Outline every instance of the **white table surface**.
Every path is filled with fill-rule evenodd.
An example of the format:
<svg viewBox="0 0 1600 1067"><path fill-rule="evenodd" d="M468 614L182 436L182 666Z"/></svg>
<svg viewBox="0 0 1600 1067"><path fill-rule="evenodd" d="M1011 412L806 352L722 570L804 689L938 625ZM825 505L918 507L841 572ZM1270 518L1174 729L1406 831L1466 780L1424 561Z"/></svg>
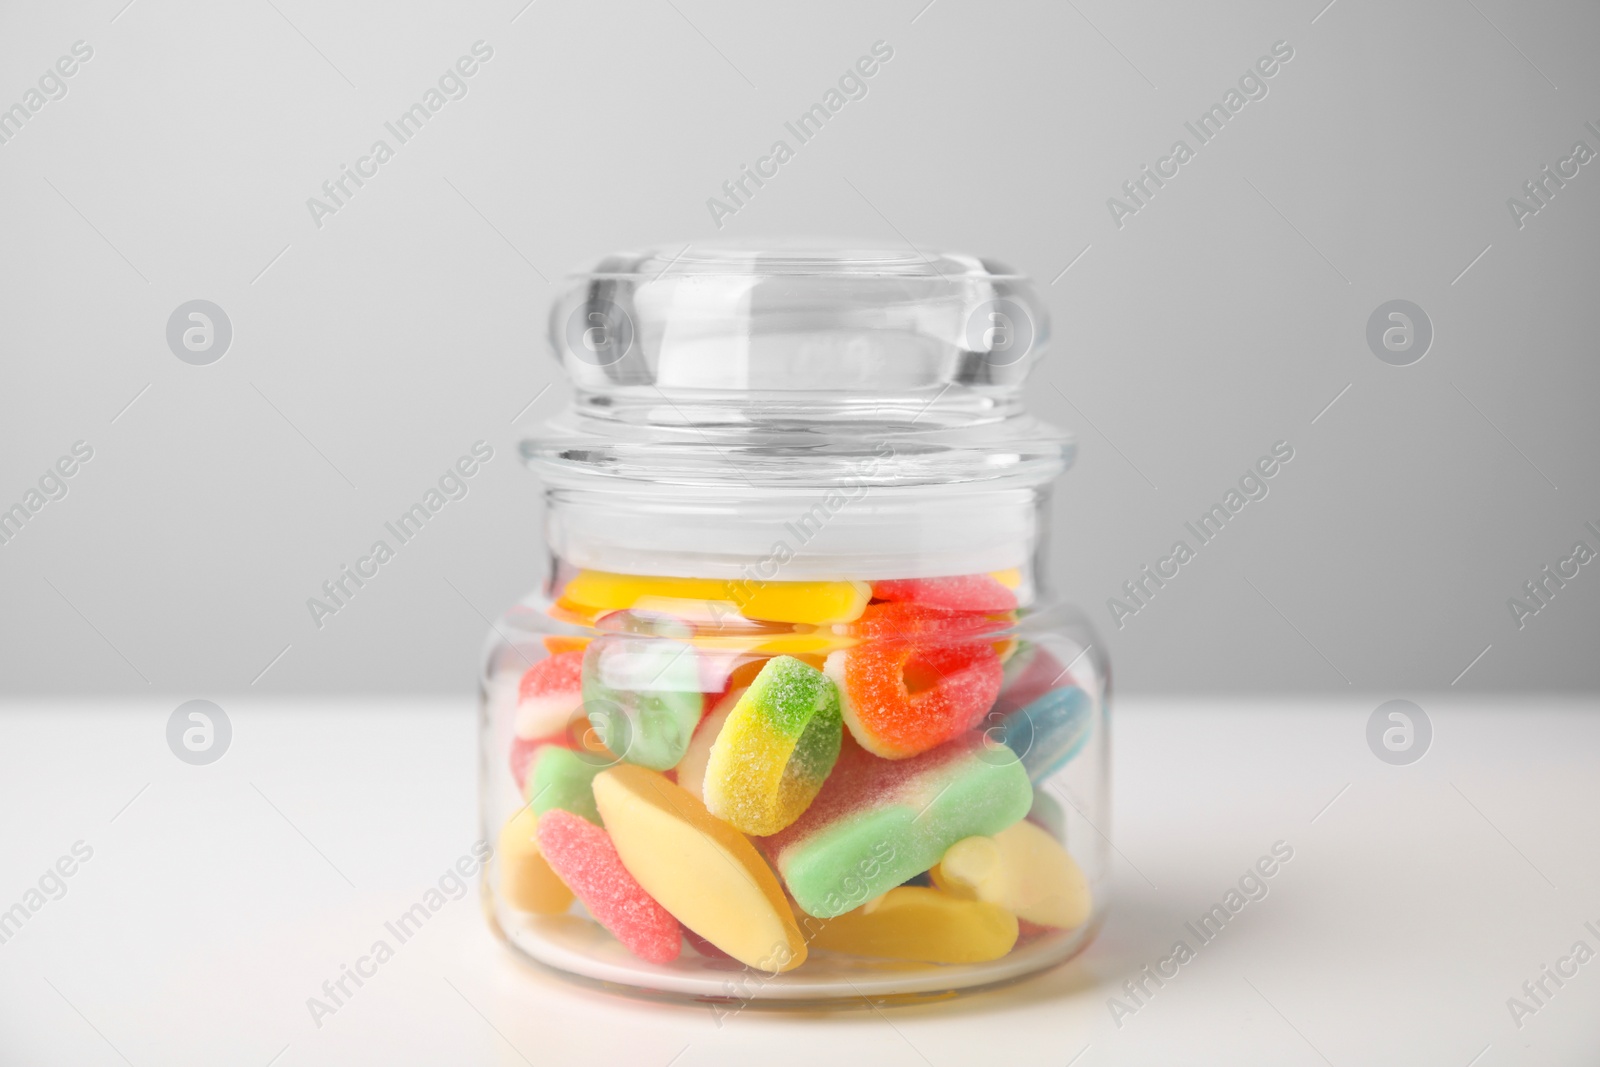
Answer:
<svg viewBox="0 0 1600 1067"><path fill-rule="evenodd" d="M335 1014L315 1026L305 1001L358 956L477 839L475 713L470 703L229 702L233 743L219 763L192 768L167 751L164 725L177 700L131 705L10 703L0 713L0 910L10 906L80 839L94 854L0 951L0 1064L100 1065L625 1064L631 1067L1018 1064L1437 1065L1600 1064L1600 958L1589 962L1518 1028L1505 1002L1583 939L1600 952L1600 854L1600 707L1595 703L1411 695L1433 718L1433 748L1414 766L1387 766L1366 750L1365 721L1382 696L1321 704L1121 702L1115 716L1115 910L1099 940L1078 960L1025 984L930 1005L807 1015L749 1009L719 1021L709 1009L636 1001L578 988L514 958L485 927L474 893L448 904ZM1158 960L1255 860L1281 838L1296 850L1260 902L1251 904L1119 1028L1107 1001L1143 964Z"/></svg>

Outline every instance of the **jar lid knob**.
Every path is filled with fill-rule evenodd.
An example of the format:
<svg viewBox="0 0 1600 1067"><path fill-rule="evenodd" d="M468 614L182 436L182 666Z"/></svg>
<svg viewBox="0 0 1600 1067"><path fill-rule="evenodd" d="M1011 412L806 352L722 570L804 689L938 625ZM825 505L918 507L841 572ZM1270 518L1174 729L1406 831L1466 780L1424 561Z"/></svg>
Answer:
<svg viewBox="0 0 1600 1067"><path fill-rule="evenodd" d="M817 394L866 393L879 397L916 396L960 386L996 397L1016 391L1049 342L1049 312L1026 278L995 262L961 254L884 250L858 245L814 246L792 243L762 246L727 244L616 253L571 276L571 284L550 310L549 339L556 355L580 392L605 394L642 386L703 399L718 393L757 394L778 405L786 394L801 394L815 402Z"/></svg>

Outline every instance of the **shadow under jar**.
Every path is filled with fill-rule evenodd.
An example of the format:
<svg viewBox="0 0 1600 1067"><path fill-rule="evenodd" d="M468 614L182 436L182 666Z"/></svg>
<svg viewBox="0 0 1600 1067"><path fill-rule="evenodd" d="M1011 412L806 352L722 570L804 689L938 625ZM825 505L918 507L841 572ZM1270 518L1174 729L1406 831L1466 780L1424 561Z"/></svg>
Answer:
<svg viewBox="0 0 1600 1067"><path fill-rule="evenodd" d="M1022 410L1023 379L1048 345L1048 313L1025 279L985 259L839 248L728 246L673 255L660 250L615 254L577 275L550 315L550 340L574 387L573 405L521 441L521 454L545 484L548 578L495 626L482 672L483 822L497 849L483 887L493 925L516 950L567 975L640 995L760 1004L859 1005L862 999L936 995L1009 981L1060 963L1084 948L1100 924L1108 891L1108 668L1083 615L1053 599L1045 579L1050 484L1072 459L1070 439Z"/></svg>

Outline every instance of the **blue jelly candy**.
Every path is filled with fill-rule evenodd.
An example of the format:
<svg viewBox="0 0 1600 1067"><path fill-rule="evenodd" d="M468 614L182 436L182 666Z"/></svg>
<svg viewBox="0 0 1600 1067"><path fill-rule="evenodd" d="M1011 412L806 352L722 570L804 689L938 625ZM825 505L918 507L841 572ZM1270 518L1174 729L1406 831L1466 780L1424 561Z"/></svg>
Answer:
<svg viewBox="0 0 1600 1067"><path fill-rule="evenodd" d="M1037 782L1057 771L1081 751L1089 738L1093 725L1093 700L1078 686L1067 686L1049 692L1000 720L991 733L1016 753L1032 781Z"/></svg>

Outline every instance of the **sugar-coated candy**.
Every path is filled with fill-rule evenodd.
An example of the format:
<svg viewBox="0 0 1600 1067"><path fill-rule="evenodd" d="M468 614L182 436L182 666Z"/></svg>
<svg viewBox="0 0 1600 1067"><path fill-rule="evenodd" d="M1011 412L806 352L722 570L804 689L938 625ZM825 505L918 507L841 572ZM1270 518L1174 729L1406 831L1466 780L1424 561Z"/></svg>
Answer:
<svg viewBox="0 0 1600 1067"><path fill-rule="evenodd" d="M603 824L592 794L592 779L613 762L576 750L548 744L538 751L524 792L528 803L537 816L556 808L568 811L598 825Z"/></svg>
<svg viewBox="0 0 1600 1067"><path fill-rule="evenodd" d="M501 656L491 664L491 715L498 730L508 722L511 772L523 801L500 831L496 873L500 906L531 916L586 911L639 959L659 964L687 955L691 969L785 972L803 964L808 950L882 960L882 967L985 963L1090 923L1095 905L1087 879L1063 844L1066 817L1040 784L1098 739L1098 666L1074 673L1082 647L1020 618L1035 589L1022 570L870 580L781 581L634 575L561 566L549 616L568 624L539 638L548 657L534 665Z"/></svg>
<svg viewBox="0 0 1600 1067"><path fill-rule="evenodd" d="M497 853L500 895L512 908L537 914L558 914L566 911L573 901L573 894L555 873L540 851L537 843L538 817L528 806L521 806L504 826L499 835Z"/></svg>
<svg viewBox="0 0 1600 1067"><path fill-rule="evenodd" d="M679 762L702 715L703 703L696 654L689 644L671 639L608 634L594 640L584 653L582 677L583 706L603 745L624 760L663 771Z"/></svg>
<svg viewBox="0 0 1600 1067"><path fill-rule="evenodd" d="M823 625L849 621L859 616L871 596L868 583L855 581L769 581L635 576L588 570L579 572L564 588L559 602L573 610L595 612L644 608L673 612L675 602L717 607L715 613L778 622Z"/></svg>
<svg viewBox="0 0 1600 1067"><path fill-rule="evenodd" d="M907 602L872 603L856 621L834 627L836 632L860 638L911 641L934 639L945 641L963 638L978 638L990 635L1009 624L987 615Z"/></svg>
<svg viewBox="0 0 1600 1067"><path fill-rule="evenodd" d="M998 760L978 733L969 733L931 751L906 760L883 760L845 738L837 764L816 799L794 824L763 841L792 895L805 913L826 919L853 909L935 865L953 843L970 836L995 834L1026 816L1031 806L1033 790L1021 765L1013 756Z"/></svg>
<svg viewBox="0 0 1600 1067"><path fill-rule="evenodd" d="M565 651L538 662L524 673L519 683L517 708L514 724L514 733L518 738L531 739L543 738L562 733L582 706L582 671L584 656L583 651Z"/></svg>
<svg viewBox="0 0 1600 1067"><path fill-rule="evenodd" d="M703 785L712 747L723 725L746 688L741 686L720 695L710 714L701 720L692 737L685 755L676 768L676 783L697 798L704 801Z"/></svg>
<svg viewBox="0 0 1600 1067"><path fill-rule="evenodd" d="M988 573L945 577L885 580L871 583L873 597L880 600L901 601L971 612L1004 612L1017 608L1016 594Z"/></svg>
<svg viewBox="0 0 1600 1067"><path fill-rule="evenodd" d="M908 639L884 637L828 656L824 669L839 689L844 722L858 743L874 754L891 759L909 757L928 750L974 727L991 707L1000 689L1004 669L992 645L980 640L960 640L929 635Z"/></svg>
<svg viewBox="0 0 1600 1067"><path fill-rule="evenodd" d="M931 873L935 884L951 895L993 903L1034 924L1071 929L1084 924L1091 912L1090 888L1078 865L1056 839L1035 823L1023 820L992 836L974 836L954 843Z"/></svg>
<svg viewBox="0 0 1600 1067"><path fill-rule="evenodd" d="M780 656L769 659L735 704L713 741L704 775L703 795L707 810L745 833L760 835L774 834L798 818L821 788L838 755L842 731L839 697L834 683L824 673L792 657Z"/></svg>
<svg viewBox="0 0 1600 1067"><path fill-rule="evenodd" d="M585 715L579 713L569 723L564 733L538 738L524 738L513 735L510 746L509 759L511 772L519 794L525 799L529 796L526 783L529 771L542 749L552 746L571 749L592 763L607 765L616 761L616 757L602 744L596 731Z"/></svg>
<svg viewBox="0 0 1600 1067"><path fill-rule="evenodd" d="M563 809L551 809L538 817L538 845L551 867L595 919L610 932L633 954L649 962L666 963L678 957L682 941L677 920L630 875L606 830Z"/></svg>
<svg viewBox="0 0 1600 1067"><path fill-rule="evenodd" d="M740 832L710 814L700 800L662 776L638 766L620 764L595 777L594 796L623 864L644 889L679 921L718 948L746 965L772 973L790 970L804 961L806 946L778 880L754 846Z"/></svg>
<svg viewBox="0 0 1600 1067"><path fill-rule="evenodd" d="M583 655L581 647L552 649L552 655L526 670L517 682L517 698L509 756L510 770L517 789L524 798L528 770L539 750L547 744L572 745L571 732L588 727L582 715L581 674ZM546 637L547 649L555 639Z"/></svg>
<svg viewBox="0 0 1600 1067"><path fill-rule="evenodd" d="M1074 684L1050 691L1027 705L999 718L989 733L1017 753L1032 780L1037 782L1054 773L1082 751L1093 729L1093 702L1085 691Z"/></svg>
<svg viewBox="0 0 1600 1067"><path fill-rule="evenodd" d="M978 899L961 899L934 888L898 887L854 910L828 920L802 920L814 947L855 955L934 963L973 963L991 961L1007 954L1018 939L1018 918L1002 907Z"/></svg>

